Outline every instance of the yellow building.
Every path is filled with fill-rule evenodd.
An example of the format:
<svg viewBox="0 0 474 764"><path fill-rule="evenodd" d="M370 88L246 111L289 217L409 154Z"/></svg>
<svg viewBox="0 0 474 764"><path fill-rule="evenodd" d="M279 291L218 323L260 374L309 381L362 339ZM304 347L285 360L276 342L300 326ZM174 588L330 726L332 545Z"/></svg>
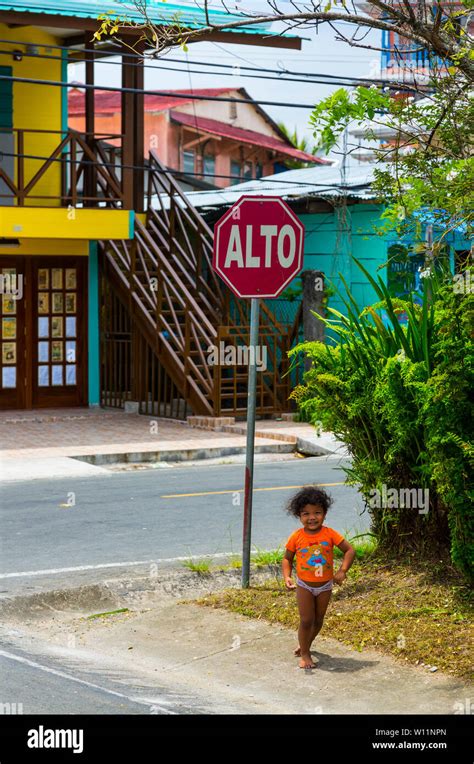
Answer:
<svg viewBox="0 0 474 764"><path fill-rule="evenodd" d="M0 275L1 307L0 408L16 409L57 406L122 405L128 400L137 402L139 410L174 416L238 410L243 401L235 375L222 379L221 369L210 369L203 358L206 347L237 328L231 316L229 295L209 268L212 233L182 195L155 156L145 169L143 145L143 60L122 47L122 133L98 135L94 129L94 60L110 53L110 43L93 45L93 35L105 6L97 0L17 0L0 2ZM67 101L67 68L70 61L86 61L86 130L82 133L68 128ZM299 48L299 38L270 37L268 30L251 29L219 34L218 40ZM261 379L261 410L275 410L279 369L273 368L273 381ZM154 20L166 25L178 6L153 2ZM205 22L199 11L188 11L187 21L195 26ZM246 328L246 306L239 307L241 340ZM285 334L266 311L276 341ZM106 7L123 15L123 5L113 0ZM166 208L153 208L152 199L167 199ZM277 402L277 411L287 407Z"/></svg>

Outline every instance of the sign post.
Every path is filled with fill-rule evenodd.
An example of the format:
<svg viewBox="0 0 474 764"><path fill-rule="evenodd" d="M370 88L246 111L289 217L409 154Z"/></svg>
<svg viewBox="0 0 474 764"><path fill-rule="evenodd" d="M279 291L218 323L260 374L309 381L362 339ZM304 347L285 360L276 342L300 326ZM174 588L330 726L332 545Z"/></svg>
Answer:
<svg viewBox="0 0 474 764"><path fill-rule="evenodd" d="M250 579L251 526L253 489L256 406L257 354L260 298L276 298L302 269L304 228L301 222L286 203L280 197L242 196L215 225L212 266L238 299L251 299L248 393L247 402L247 435L244 495L243 542L242 588L248 588Z"/></svg>
<svg viewBox="0 0 474 764"><path fill-rule="evenodd" d="M256 408L256 381L257 377L256 358L256 351L258 343L259 313L259 298L251 298L250 340L249 359L247 418L246 464L245 473L244 496L243 543L242 570L242 588L249 588L250 572L251 528L253 490L254 452Z"/></svg>

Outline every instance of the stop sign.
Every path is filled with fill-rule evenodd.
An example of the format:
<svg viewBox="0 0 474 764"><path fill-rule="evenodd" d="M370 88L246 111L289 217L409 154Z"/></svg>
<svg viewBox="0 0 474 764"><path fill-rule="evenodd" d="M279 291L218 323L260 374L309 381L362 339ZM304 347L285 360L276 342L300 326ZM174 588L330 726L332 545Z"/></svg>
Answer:
<svg viewBox="0 0 474 764"><path fill-rule="evenodd" d="M302 269L303 261L304 226L286 203L280 197L242 196L215 225L212 266L238 298L276 298Z"/></svg>

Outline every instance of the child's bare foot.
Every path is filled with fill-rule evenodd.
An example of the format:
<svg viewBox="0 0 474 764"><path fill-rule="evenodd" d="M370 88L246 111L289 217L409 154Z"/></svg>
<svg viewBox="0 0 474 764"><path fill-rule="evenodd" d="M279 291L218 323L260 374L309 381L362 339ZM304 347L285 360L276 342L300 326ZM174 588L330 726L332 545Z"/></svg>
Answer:
<svg viewBox="0 0 474 764"><path fill-rule="evenodd" d="M309 669L316 668L316 664L313 661L310 654L306 655L308 656L301 656L301 659L299 663L299 667L305 669Z"/></svg>

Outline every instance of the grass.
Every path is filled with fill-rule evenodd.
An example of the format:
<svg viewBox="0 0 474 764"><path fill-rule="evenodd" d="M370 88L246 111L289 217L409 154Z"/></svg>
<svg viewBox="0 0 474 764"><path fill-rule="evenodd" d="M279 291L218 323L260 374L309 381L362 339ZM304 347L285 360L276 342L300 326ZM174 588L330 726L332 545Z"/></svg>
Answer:
<svg viewBox="0 0 474 764"><path fill-rule="evenodd" d="M263 550L256 548L256 552L252 556L251 561L258 569L270 565L276 565L280 566L284 555L284 550L280 547L275 550Z"/></svg>
<svg viewBox="0 0 474 764"><path fill-rule="evenodd" d="M94 614L87 616L88 620L89 619L99 618L126 612L130 612L128 608L121 608L123 609L119 609L112 611L110 611Z"/></svg>
<svg viewBox="0 0 474 764"><path fill-rule="evenodd" d="M360 651L372 647L409 664L427 666L464 678L472 678L472 662L470 651L472 640L473 609L468 588L451 568L445 564L420 563L414 559L395 561L385 559L372 553L361 559L356 559L343 586L335 588L322 631L323 636L335 638L347 645ZM299 622L294 592L287 592L281 580L273 580L263 585L253 586L246 590L236 589L225 590L198 600L200 605L227 609L246 616L284 625L296 630Z"/></svg>
<svg viewBox="0 0 474 764"><path fill-rule="evenodd" d="M215 572L242 568L242 556L233 554L228 563L212 565L212 558L203 559L195 561L192 557L182 563L183 567L197 573L205 575ZM284 555L284 547L279 547L274 550L265 550L255 547L255 551L251 552L251 564L257 568L263 568L269 566L280 566ZM360 560L370 557L374 553L376 549L375 537L370 533L359 533L355 536L351 537L346 531L343 535L352 543L356 551L356 558ZM343 557L343 553L336 547L334 547L334 555L335 559Z"/></svg>
<svg viewBox="0 0 474 764"><path fill-rule="evenodd" d="M204 559L196 561L192 559L182 562L182 566L194 572L198 573L202 575L209 575L211 572L211 559Z"/></svg>

